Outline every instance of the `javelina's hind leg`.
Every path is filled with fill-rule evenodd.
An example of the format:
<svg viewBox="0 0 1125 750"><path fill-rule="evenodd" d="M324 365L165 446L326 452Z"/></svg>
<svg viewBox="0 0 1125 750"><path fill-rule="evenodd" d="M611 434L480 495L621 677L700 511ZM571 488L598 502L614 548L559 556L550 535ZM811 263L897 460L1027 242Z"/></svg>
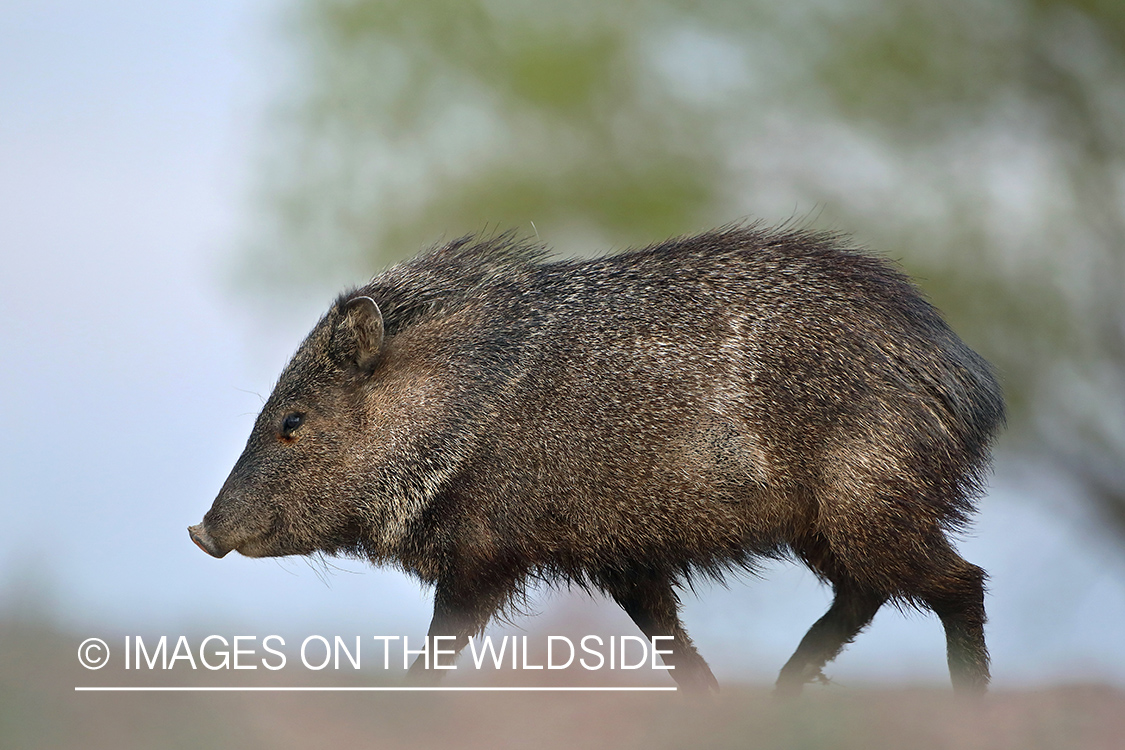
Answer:
<svg viewBox="0 0 1125 750"><path fill-rule="evenodd" d="M941 619L946 634L948 664L954 689L958 692L972 694L984 694L990 679L989 658L984 635L985 612L984 605L984 571L953 553L955 561L948 573L934 579L921 596Z"/></svg>
<svg viewBox="0 0 1125 750"><path fill-rule="evenodd" d="M776 683L775 694L782 697L799 695L805 683L822 677L821 668L830 661L868 625L885 600L883 596L863 589L849 580L841 579L835 583L835 598L829 610L807 632L795 652L782 669Z"/></svg>
<svg viewBox="0 0 1125 750"><path fill-rule="evenodd" d="M431 685L438 682L468 643L469 638L481 632L490 620L503 605L512 590L510 585L477 586L463 581L452 581L442 580L436 585L434 599L434 614L428 631L427 646L429 653L419 654L412 663L407 676L409 682L416 685ZM443 652L438 663L447 669L435 667L433 650L436 646ZM434 636L451 636L452 640L443 640L435 644Z"/></svg>
<svg viewBox="0 0 1125 750"><path fill-rule="evenodd" d="M718 684L705 660L699 654L679 619L678 613L680 604L670 579L644 575L632 576L613 576L614 580L602 583L606 589L650 640L655 636L672 636L673 641L656 641L656 646L672 653L662 654L665 665L671 667L670 674L682 690L697 692L718 691Z"/></svg>

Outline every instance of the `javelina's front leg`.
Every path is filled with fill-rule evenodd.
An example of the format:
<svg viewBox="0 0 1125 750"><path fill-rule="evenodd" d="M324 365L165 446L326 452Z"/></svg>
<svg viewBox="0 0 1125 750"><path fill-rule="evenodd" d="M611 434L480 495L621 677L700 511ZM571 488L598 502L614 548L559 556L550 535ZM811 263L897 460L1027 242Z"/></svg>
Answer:
<svg viewBox="0 0 1125 750"><path fill-rule="evenodd" d="M678 613L680 604L670 579L639 575L635 576L617 577L608 586L609 592L635 623L650 640L655 636L673 636L670 644L662 643L670 652L662 657L672 677L683 690L695 692L719 691L718 683L703 657L699 654L679 619Z"/></svg>
<svg viewBox="0 0 1125 750"><path fill-rule="evenodd" d="M443 579L436 584L434 600L434 614L428 631L427 646L429 657L424 653L416 657L409 670L407 678L410 683L417 685L435 685L447 670L435 668L433 649L440 644L443 667L452 664L468 643L469 637L480 633L506 600L511 590L511 585L477 585L464 581ZM450 637L454 640L444 640L435 645L435 636Z"/></svg>

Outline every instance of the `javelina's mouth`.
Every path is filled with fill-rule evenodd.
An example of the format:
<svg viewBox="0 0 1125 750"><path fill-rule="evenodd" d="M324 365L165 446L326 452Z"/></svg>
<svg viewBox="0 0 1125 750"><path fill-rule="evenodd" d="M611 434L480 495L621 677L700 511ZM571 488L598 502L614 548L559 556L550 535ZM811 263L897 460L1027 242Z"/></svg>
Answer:
<svg viewBox="0 0 1125 750"><path fill-rule="evenodd" d="M207 532L202 523L188 527L189 534L192 541L204 551L215 558L222 558L231 550L221 548Z"/></svg>

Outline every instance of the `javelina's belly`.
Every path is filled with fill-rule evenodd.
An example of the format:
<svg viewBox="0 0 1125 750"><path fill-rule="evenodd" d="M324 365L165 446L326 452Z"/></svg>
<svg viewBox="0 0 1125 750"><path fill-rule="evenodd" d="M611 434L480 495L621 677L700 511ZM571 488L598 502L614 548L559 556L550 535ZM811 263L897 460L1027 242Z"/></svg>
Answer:
<svg viewBox="0 0 1125 750"><path fill-rule="evenodd" d="M533 539L540 558L534 562L550 564L562 559L565 566L596 567L601 560L626 559L639 563L676 560L686 564L708 565L774 551L809 510L798 494L771 486L765 455L745 433L729 423L705 421L684 430L662 434L662 440L622 439L622 434L604 433L598 440L535 445L524 443L517 459L523 469L514 480L522 486L518 516L505 514L500 535L516 547Z"/></svg>

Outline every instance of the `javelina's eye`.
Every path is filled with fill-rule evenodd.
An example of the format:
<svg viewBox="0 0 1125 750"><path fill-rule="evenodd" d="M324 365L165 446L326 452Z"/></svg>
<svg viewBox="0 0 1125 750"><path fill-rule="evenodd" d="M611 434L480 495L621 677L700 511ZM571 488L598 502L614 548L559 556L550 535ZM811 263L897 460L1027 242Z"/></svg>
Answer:
<svg viewBox="0 0 1125 750"><path fill-rule="evenodd" d="M288 414L283 420L281 427L281 436L288 437L301 426L304 420L304 414L297 412Z"/></svg>

